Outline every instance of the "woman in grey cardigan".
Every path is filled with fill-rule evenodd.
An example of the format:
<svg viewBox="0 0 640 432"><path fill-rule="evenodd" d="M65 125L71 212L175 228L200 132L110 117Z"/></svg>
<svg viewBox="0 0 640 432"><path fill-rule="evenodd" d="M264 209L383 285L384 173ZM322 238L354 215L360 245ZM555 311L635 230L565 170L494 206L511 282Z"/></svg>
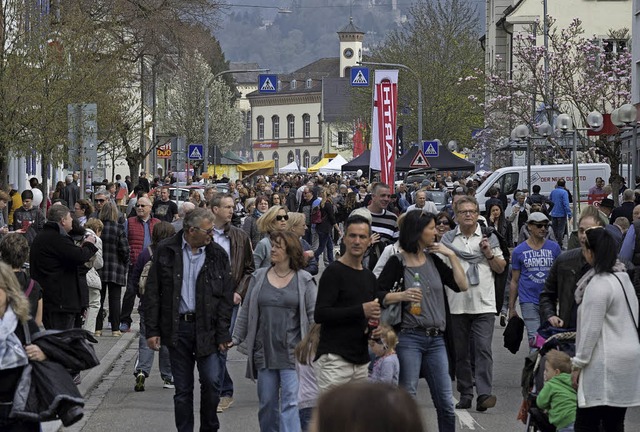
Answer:
<svg viewBox="0 0 640 432"><path fill-rule="evenodd" d="M257 379L257 388L259 400L259 422L261 432L296 432L300 430L297 402L298 382L295 366L294 348L306 334L312 324L317 291L316 285L309 273L303 270L304 264L303 251L298 237L291 232L277 231L271 234L271 258L272 266L258 269L254 274L236 322L232 341L238 346L238 350L248 356L246 374L246 378Z"/></svg>

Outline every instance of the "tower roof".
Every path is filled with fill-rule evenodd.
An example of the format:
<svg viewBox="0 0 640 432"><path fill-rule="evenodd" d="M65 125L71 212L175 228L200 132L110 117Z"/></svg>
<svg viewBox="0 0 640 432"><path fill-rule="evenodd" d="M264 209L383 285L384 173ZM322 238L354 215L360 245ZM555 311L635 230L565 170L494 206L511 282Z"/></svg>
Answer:
<svg viewBox="0 0 640 432"><path fill-rule="evenodd" d="M338 33L357 33L364 34L364 32L358 28L353 24L353 19L354 18L350 17L349 22L345 27L338 31Z"/></svg>

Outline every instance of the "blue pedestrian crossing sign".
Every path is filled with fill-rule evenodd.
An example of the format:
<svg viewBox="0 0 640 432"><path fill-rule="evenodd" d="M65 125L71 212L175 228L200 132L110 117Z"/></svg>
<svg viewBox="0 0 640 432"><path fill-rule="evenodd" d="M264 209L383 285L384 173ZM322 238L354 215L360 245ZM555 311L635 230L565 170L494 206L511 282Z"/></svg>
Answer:
<svg viewBox="0 0 640 432"><path fill-rule="evenodd" d="M439 141L424 141L422 144L422 152L425 157L438 157L439 155Z"/></svg>
<svg viewBox="0 0 640 432"><path fill-rule="evenodd" d="M188 159L191 160L202 160L203 158L203 145L201 144L190 144L188 148Z"/></svg>
<svg viewBox="0 0 640 432"><path fill-rule="evenodd" d="M351 86L360 87L365 87L369 86L369 68L365 67L352 67L351 70Z"/></svg>
<svg viewBox="0 0 640 432"><path fill-rule="evenodd" d="M260 74L258 82L258 89L259 93L277 93L277 88L278 80L277 75L273 74Z"/></svg>

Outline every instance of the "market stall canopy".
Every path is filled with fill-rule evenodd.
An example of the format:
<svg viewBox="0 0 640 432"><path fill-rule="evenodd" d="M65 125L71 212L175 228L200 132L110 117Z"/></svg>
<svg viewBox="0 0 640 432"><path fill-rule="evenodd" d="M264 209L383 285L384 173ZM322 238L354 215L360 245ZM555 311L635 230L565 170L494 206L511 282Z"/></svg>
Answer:
<svg viewBox="0 0 640 432"><path fill-rule="evenodd" d="M281 173L305 173L307 172L307 168L300 165L295 161L292 161L292 162L285 166L279 169L280 174Z"/></svg>
<svg viewBox="0 0 640 432"><path fill-rule="evenodd" d="M367 172L370 166L370 150L367 149L359 156L355 158L341 167L342 172L355 172L361 169L363 172Z"/></svg>
<svg viewBox="0 0 640 432"><path fill-rule="evenodd" d="M440 171L471 171L475 172L475 164L460 158L456 156L444 146L440 145L439 148L439 156L426 158L430 166L424 168L429 168ZM399 159L396 162L396 171L408 171L416 168L410 166L411 163L419 150L418 146L413 146Z"/></svg>
<svg viewBox="0 0 640 432"><path fill-rule="evenodd" d="M332 174L341 173L341 167L347 163L346 159L342 156L338 154L338 155L333 158L329 163L319 169L319 173L324 174Z"/></svg>
<svg viewBox="0 0 640 432"><path fill-rule="evenodd" d="M308 174L309 173L316 173L322 167L328 164L332 158L326 157L325 157L312 166L307 169Z"/></svg>
<svg viewBox="0 0 640 432"><path fill-rule="evenodd" d="M262 161L246 163L237 165L237 170L243 177L249 177L255 175L274 175L274 170L275 164L273 160L268 161Z"/></svg>

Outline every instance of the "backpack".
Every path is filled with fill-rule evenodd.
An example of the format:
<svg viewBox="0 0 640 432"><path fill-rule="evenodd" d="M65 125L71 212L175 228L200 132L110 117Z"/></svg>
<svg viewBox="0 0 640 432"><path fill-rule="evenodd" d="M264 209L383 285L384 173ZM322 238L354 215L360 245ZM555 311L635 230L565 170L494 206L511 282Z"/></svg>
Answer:
<svg viewBox="0 0 640 432"><path fill-rule="evenodd" d="M143 296L145 292L146 284L149 272L152 264L153 252L151 248L152 247L148 247L150 254L150 258L144 266L141 272L140 277L138 284L138 292L140 296Z"/></svg>
<svg viewBox="0 0 640 432"><path fill-rule="evenodd" d="M310 216L312 225L313 224L320 224L322 221L322 215L321 208L320 206L316 206L312 208L311 212L311 216Z"/></svg>

